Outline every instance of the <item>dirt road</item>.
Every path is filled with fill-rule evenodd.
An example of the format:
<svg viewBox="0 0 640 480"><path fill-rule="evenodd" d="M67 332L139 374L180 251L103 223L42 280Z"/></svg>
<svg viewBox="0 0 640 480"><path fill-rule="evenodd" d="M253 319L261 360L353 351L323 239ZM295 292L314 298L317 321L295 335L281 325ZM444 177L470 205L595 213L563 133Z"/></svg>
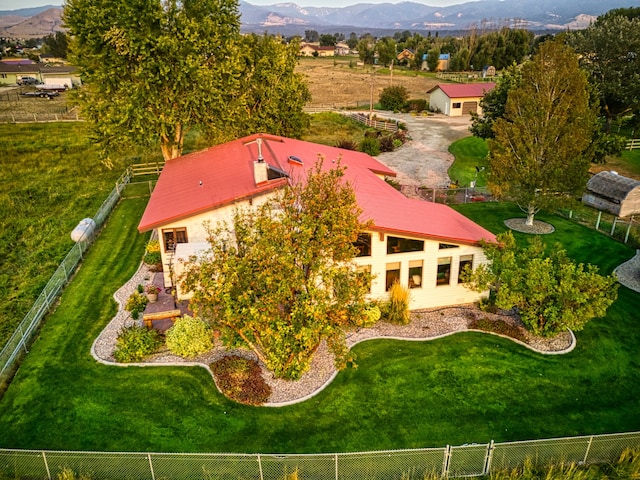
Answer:
<svg viewBox="0 0 640 480"><path fill-rule="evenodd" d="M447 172L454 159L453 155L449 153L448 148L455 141L469 135L470 117L449 117L442 115L436 115L427 117L415 116L408 114L395 114L388 116L406 124L411 140L392 152L386 152L379 155L377 159L397 172L397 180L401 185L435 187L447 187L450 182Z"/></svg>

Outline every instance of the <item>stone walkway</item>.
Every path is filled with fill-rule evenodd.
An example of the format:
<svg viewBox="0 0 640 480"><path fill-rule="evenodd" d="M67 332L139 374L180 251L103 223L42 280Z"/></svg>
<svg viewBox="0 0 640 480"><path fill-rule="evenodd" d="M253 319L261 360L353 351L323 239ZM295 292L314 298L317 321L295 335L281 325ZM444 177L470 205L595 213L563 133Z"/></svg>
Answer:
<svg viewBox="0 0 640 480"><path fill-rule="evenodd" d="M619 282L626 287L639 293L640 293L640 250L637 250L635 256L626 262L617 267L614 272Z"/></svg>

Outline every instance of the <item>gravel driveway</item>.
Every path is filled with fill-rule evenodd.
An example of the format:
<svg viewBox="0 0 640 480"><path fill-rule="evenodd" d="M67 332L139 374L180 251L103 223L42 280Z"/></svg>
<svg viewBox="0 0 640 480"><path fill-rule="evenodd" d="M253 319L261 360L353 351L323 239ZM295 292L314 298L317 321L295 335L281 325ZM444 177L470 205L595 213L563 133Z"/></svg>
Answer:
<svg viewBox="0 0 640 480"><path fill-rule="evenodd" d="M449 117L440 114L426 117L407 114L393 114L385 117L398 120L407 126L410 141L394 151L380 154L377 159L392 169L397 172L397 180L401 185L435 187L447 187L450 182L447 172L454 159L453 155L448 151L450 145L455 141L470 135L469 128L471 121L470 116L456 117Z"/></svg>

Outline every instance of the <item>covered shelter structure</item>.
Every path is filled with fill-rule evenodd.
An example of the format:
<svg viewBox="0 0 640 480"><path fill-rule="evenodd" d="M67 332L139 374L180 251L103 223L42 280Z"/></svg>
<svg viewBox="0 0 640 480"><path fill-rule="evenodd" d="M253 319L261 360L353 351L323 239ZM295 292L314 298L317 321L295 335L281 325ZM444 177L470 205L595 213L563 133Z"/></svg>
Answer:
<svg viewBox="0 0 640 480"><path fill-rule="evenodd" d="M628 217L636 214L640 214L640 181L620 175L616 172L612 171L605 171L597 173L587 183L586 191L582 198L582 202L586 205L609 212L619 217Z"/></svg>

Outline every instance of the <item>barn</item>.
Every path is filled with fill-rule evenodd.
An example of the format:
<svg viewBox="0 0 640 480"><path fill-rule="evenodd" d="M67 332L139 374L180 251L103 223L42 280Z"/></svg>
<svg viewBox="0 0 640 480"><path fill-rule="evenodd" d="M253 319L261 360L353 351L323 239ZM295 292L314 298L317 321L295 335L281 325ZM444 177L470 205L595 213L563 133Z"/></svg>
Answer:
<svg viewBox="0 0 640 480"><path fill-rule="evenodd" d="M599 210L607 211L619 217L628 217L636 214L640 214L640 181L620 175L616 172L612 171L603 171L595 175L588 181L586 191L582 198L582 202L586 205L593 207Z"/></svg>

